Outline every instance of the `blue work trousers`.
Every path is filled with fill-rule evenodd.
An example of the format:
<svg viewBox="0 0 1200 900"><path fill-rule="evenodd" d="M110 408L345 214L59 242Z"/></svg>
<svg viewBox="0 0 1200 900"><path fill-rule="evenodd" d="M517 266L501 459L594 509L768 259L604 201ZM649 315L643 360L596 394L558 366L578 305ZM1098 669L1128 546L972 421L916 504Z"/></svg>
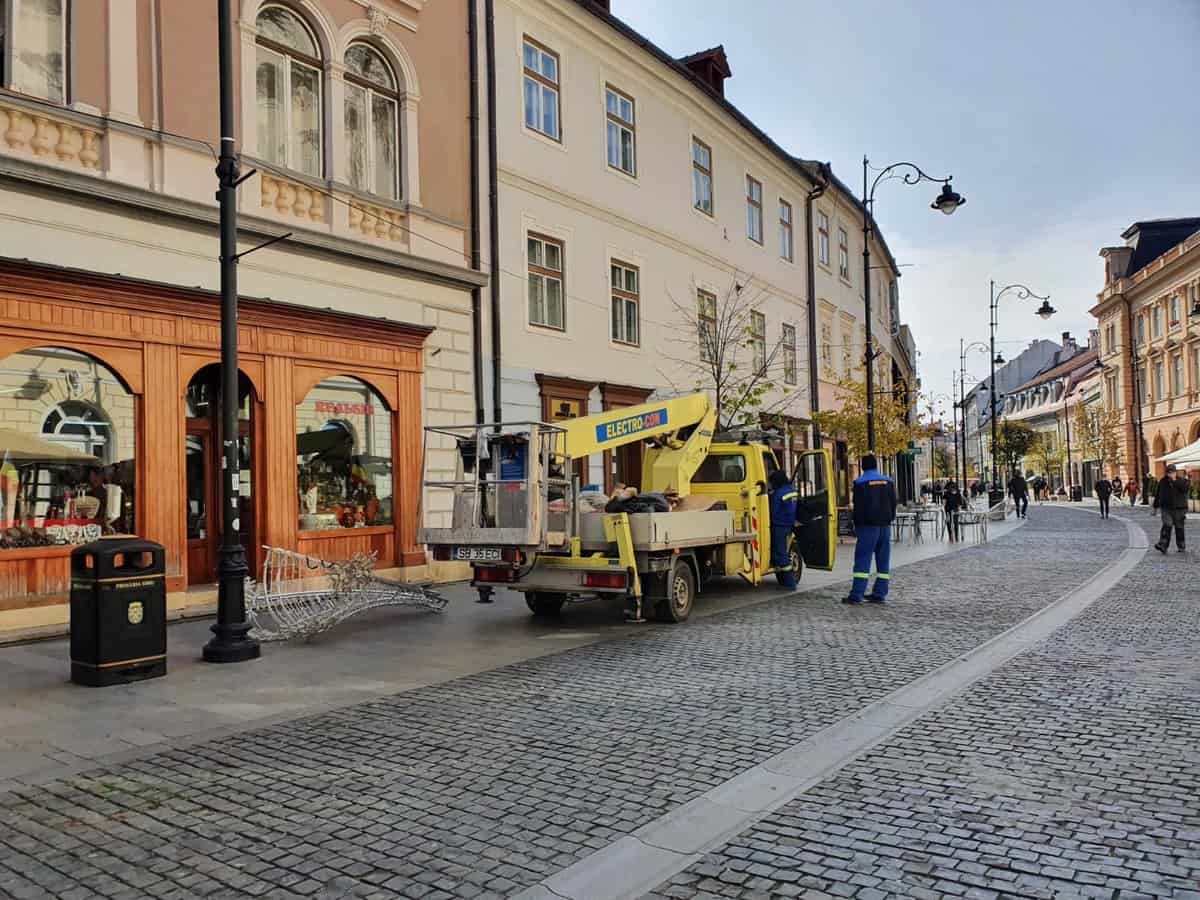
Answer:
<svg viewBox="0 0 1200 900"><path fill-rule="evenodd" d="M887 526L856 526L855 531L857 539L856 543L851 597L860 600L864 598L870 577L872 558L874 558L876 573L873 595L883 598L888 595L890 576L891 525Z"/></svg>
<svg viewBox="0 0 1200 900"><path fill-rule="evenodd" d="M771 523L770 538L771 565L775 570L780 588L793 589L797 586L795 575L788 550L788 540L792 532L785 524L778 525Z"/></svg>

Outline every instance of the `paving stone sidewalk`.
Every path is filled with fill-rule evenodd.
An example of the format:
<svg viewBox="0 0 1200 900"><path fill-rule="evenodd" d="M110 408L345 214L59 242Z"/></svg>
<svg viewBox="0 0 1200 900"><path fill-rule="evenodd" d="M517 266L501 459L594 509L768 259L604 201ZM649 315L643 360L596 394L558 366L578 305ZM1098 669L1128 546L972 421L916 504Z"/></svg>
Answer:
<svg viewBox="0 0 1200 900"><path fill-rule="evenodd" d="M506 896L574 862L988 639L1083 582L1091 573L1087 560L1110 558L1126 547L1126 529L1073 511L1047 509L1001 541L903 568L890 608L841 606L846 585L789 597L633 638L599 644L332 712L153 755L117 767L0 796L0 895L16 897L451 897Z"/></svg>
<svg viewBox="0 0 1200 900"><path fill-rule="evenodd" d="M987 898L1003 897L1200 898L1200 659L1195 650L1200 628L1194 557L1151 553L1110 593L1048 641L1004 666L937 713L927 716L648 895L652 899L846 897ZM1135 516L1154 540L1158 526Z"/></svg>

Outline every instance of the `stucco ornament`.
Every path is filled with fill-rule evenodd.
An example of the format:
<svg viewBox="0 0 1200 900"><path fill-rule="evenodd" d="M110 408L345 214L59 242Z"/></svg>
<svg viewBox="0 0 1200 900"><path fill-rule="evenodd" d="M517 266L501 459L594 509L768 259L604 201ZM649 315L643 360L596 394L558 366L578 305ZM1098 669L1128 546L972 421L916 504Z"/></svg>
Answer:
<svg viewBox="0 0 1200 900"><path fill-rule="evenodd" d="M368 10L369 29L372 35L380 36L385 33L389 20L388 14L380 7L373 5Z"/></svg>

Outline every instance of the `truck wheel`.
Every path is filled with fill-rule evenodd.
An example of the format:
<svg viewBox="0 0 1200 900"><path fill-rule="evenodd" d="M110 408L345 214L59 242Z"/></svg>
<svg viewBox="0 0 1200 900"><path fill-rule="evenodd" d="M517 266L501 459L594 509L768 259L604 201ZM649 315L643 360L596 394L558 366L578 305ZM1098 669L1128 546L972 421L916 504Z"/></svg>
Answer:
<svg viewBox="0 0 1200 900"><path fill-rule="evenodd" d="M797 583L801 580L803 571L803 559L798 549L794 547L789 552L792 570Z"/></svg>
<svg viewBox="0 0 1200 900"><path fill-rule="evenodd" d="M696 589L693 571L688 563L678 562L667 576L666 597L658 603L655 611L660 622L681 623L687 620L692 609Z"/></svg>
<svg viewBox="0 0 1200 900"><path fill-rule="evenodd" d="M553 617L559 615L566 599L565 595L553 593L544 593L526 592L525 597L526 604L535 617Z"/></svg>

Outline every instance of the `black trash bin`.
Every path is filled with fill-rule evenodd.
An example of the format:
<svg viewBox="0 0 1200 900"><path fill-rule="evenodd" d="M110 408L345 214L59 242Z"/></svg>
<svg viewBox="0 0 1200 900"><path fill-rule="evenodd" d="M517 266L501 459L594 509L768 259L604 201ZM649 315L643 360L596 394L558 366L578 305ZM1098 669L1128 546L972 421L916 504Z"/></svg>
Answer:
<svg viewBox="0 0 1200 900"><path fill-rule="evenodd" d="M992 489L988 491L988 500L989 508L995 507L995 506L1005 499L1005 492L1002 490Z"/></svg>
<svg viewBox="0 0 1200 900"><path fill-rule="evenodd" d="M159 544L130 536L114 536L78 547L72 552L70 609L71 657L71 681L92 687L121 684L166 675L166 605L164 548Z"/></svg>
<svg viewBox="0 0 1200 900"><path fill-rule="evenodd" d="M1083 498L1083 490L1082 486L1076 485L1071 487L1071 500L1074 502L1082 502Z"/></svg>

